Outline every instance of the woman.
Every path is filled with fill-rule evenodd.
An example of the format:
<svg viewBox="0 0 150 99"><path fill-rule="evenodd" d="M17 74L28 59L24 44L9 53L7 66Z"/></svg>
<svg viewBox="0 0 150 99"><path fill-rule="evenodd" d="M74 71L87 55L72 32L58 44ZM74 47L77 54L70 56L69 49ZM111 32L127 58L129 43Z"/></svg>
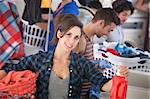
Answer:
<svg viewBox="0 0 150 99"><path fill-rule="evenodd" d="M73 14L77 16L79 14L78 7L75 1L73 0L62 0L59 4L55 11L54 10L53 16L53 20L51 20L50 25L50 30L51 34L50 32L48 43L49 41L48 45L48 49L47 50L49 51L53 49L55 49L56 45L54 42L54 40L55 36L54 38L55 33L54 35L55 31L54 33L55 27L57 27L58 21L58 16L61 14Z"/></svg>
<svg viewBox="0 0 150 99"><path fill-rule="evenodd" d="M134 8L131 2L126 0L117 0L113 2L112 6L114 10L117 14L120 19L121 25L124 24L129 17L129 16L133 14ZM121 26L117 26L114 30L114 31L110 33L107 37L108 37L107 40L107 41L111 42L115 42L124 43L124 34Z"/></svg>
<svg viewBox="0 0 150 99"><path fill-rule="evenodd" d="M48 52L42 52L35 55L30 56L26 57L20 61L17 65L13 65L11 68L6 66L4 66L3 70L0 71L0 79L4 77L9 71L14 70L24 70L28 69L34 72L38 71L39 72L39 76L37 82L37 98L40 99L79 99L81 93L82 83L84 78L86 78L92 83L96 86L99 86L100 90L106 91L110 91L112 84L112 80L108 79L105 78L100 71L96 69L90 61L83 57L78 54L72 52L72 51L76 46L79 42L79 40L81 36L81 31L82 25L76 16L71 14L69 15L62 15L63 19L63 21L62 19L59 28L58 26L57 33L58 43L55 50ZM120 73L124 76L126 76L128 69L124 67L120 71ZM70 18L67 17L70 16Z"/></svg>

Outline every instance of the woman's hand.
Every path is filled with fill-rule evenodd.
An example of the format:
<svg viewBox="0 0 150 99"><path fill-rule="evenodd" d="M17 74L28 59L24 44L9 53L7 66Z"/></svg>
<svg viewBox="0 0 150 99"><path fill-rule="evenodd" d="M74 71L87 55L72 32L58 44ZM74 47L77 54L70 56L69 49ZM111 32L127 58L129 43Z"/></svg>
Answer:
<svg viewBox="0 0 150 99"><path fill-rule="evenodd" d="M4 78L7 74L4 70L0 70L0 80Z"/></svg>
<svg viewBox="0 0 150 99"><path fill-rule="evenodd" d="M119 66L119 76L122 76L127 77L129 72L129 70L127 66ZM103 91L105 91L109 92L111 90L112 86L112 78L111 80L104 84L104 86L102 88Z"/></svg>
<svg viewBox="0 0 150 99"><path fill-rule="evenodd" d="M122 76L127 77L129 72L129 70L127 66L119 66L119 72L120 76Z"/></svg>

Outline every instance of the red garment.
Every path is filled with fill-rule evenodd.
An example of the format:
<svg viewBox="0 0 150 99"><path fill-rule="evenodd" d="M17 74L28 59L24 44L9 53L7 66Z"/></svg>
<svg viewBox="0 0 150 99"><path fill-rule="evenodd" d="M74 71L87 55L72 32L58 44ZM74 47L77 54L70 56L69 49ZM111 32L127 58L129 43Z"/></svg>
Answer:
<svg viewBox="0 0 150 99"><path fill-rule="evenodd" d="M112 88L110 94L110 99L126 99L127 92L128 82L126 78L124 77L118 76L114 76L112 79L113 83Z"/></svg>
<svg viewBox="0 0 150 99"><path fill-rule="evenodd" d="M105 50L115 55L120 56L120 53L114 49L110 48L108 48Z"/></svg>
<svg viewBox="0 0 150 99"><path fill-rule="evenodd" d="M32 73L31 71L27 70L23 71L12 71L8 73L6 77L5 77L1 80L0 81L0 93L6 92L9 95L14 97L16 94L19 98L20 97L28 93L34 94L36 91L36 82L38 75L38 73Z"/></svg>

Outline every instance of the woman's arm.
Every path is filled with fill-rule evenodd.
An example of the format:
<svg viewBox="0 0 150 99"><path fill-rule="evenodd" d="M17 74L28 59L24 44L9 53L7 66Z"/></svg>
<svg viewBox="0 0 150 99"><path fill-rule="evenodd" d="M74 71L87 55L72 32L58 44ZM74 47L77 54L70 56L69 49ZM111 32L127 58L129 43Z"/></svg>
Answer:
<svg viewBox="0 0 150 99"><path fill-rule="evenodd" d="M47 54L45 53L39 53L37 54L25 57L20 60L18 64L13 64L10 66L9 67L6 63L3 67L2 70L3 70L7 73L12 70L30 70L34 72L39 70L37 69L41 68L39 67L42 66L43 62L43 58L44 60L46 56L47 58Z"/></svg>
<svg viewBox="0 0 150 99"><path fill-rule="evenodd" d="M91 63L88 59L84 58L80 60L80 64L82 69L81 71L83 71L83 77L84 77L89 80L92 84L93 85L97 87L98 88L100 88L100 90L103 90L102 88L105 84L106 83L111 79L108 79L104 76L103 75L101 71L97 69L97 68L92 62ZM105 87L104 86L104 91L105 91Z"/></svg>
<svg viewBox="0 0 150 99"><path fill-rule="evenodd" d="M112 87L112 79L110 80L103 85L102 90L108 92L110 92Z"/></svg>
<svg viewBox="0 0 150 99"><path fill-rule="evenodd" d="M102 91L106 91L109 92L111 90L112 86L112 80L108 79L105 77L103 75L92 63L85 60L84 61L83 66L83 70L86 78L88 78L91 82L93 84L97 86L99 86ZM125 76L125 78L128 74L128 67L126 66L120 66L119 69L120 67L120 71L119 72L121 76Z"/></svg>

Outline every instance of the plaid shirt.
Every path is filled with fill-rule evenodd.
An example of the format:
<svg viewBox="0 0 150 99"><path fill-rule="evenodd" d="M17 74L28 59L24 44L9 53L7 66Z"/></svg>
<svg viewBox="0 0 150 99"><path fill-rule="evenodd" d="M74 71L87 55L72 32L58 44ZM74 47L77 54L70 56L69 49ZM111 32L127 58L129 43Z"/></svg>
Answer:
<svg viewBox="0 0 150 99"><path fill-rule="evenodd" d="M11 58L19 58L23 56L24 56L24 51L23 42L21 37L21 32L17 23L19 22L18 19L19 18L18 15L16 7L14 4L6 0L2 0L1 2L0 0L0 68L2 68L2 67L7 60Z"/></svg>
<svg viewBox="0 0 150 99"><path fill-rule="evenodd" d="M91 62L85 58L79 55L72 52L71 51L70 63L69 67L70 73L70 77L68 94L68 98L71 99L79 99L80 95L81 95L83 79L86 78L96 86L100 89L102 88L103 84L104 84L110 79L106 79L100 71L95 68ZM16 65L10 66L12 67L4 66L4 68L3 68L7 73L12 70L24 70L28 69L34 72L38 71L40 73L37 82L37 98L40 99L48 99L48 90L49 82L51 71L53 67L53 61L54 51L50 51L52 52L41 52L37 54L26 57L20 60L20 62Z"/></svg>

